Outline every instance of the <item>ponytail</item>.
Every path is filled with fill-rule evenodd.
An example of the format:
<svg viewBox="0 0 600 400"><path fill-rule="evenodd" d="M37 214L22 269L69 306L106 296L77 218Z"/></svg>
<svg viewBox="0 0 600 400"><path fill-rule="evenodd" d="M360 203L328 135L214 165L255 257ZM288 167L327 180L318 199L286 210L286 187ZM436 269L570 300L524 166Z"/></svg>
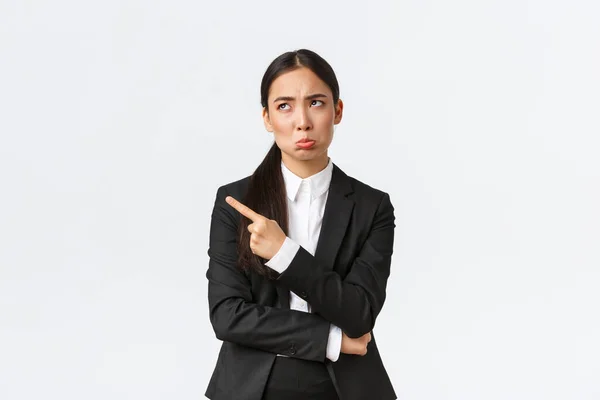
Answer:
<svg viewBox="0 0 600 400"><path fill-rule="evenodd" d="M288 235L288 215L285 185L281 169L281 151L275 142L274 143L261 163L250 177L248 188L242 203L258 213L277 222L285 234ZM275 273L268 267L264 265L267 260L252 253L250 247L250 238L251 234L248 230L248 226L253 222L240 214L240 221L238 235L238 264L242 270L249 271L251 270L270 279L275 278Z"/></svg>

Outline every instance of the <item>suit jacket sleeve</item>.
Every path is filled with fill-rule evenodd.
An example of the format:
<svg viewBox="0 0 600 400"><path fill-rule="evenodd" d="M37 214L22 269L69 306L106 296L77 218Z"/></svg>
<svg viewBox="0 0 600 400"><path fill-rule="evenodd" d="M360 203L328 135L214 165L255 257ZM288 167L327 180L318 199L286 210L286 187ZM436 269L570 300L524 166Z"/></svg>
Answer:
<svg viewBox="0 0 600 400"><path fill-rule="evenodd" d="M210 320L217 338L223 340L266 351L303 359L324 362L326 355L326 348L331 324L321 316L294 310L284 309L254 303L250 281L244 272L237 267L237 222L239 217L234 209L225 202L226 193L224 187L218 189L211 219L209 251L209 266L207 271L209 310Z"/></svg>
<svg viewBox="0 0 600 400"><path fill-rule="evenodd" d="M342 329L349 337L356 338L372 330L377 316L383 307L386 295L386 286L389 275L393 246L395 222L394 211L388 194L384 193L376 211L370 232L358 255L353 261L344 280L337 272L329 270L320 265L313 255L301 246L286 270L278 277L278 281L311 304L312 310Z"/></svg>

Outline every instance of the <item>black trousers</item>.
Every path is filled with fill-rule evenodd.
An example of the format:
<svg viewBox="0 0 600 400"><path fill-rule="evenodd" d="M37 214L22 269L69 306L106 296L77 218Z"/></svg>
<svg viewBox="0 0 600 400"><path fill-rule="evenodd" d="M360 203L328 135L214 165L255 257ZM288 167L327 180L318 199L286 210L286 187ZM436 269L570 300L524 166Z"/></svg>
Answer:
<svg viewBox="0 0 600 400"><path fill-rule="evenodd" d="M339 400L328 372L324 363L310 361L294 358L277 356L270 373L263 395L263 400Z"/></svg>

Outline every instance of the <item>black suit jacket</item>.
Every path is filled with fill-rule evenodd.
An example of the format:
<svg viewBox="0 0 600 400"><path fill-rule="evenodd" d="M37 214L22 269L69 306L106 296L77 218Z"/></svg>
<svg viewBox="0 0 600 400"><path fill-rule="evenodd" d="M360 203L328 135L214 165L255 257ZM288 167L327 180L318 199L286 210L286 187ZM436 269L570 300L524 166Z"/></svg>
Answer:
<svg viewBox="0 0 600 400"><path fill-rule="evenodd" d="M373 333L365 356L341 354L335 363L325 358L330 322L339 327L350 337L358 337L372 331L386 296L386 285L390 270L395 224L394 209L387 194L348 176L334 164L320 235L314 256L301 247L287 269L274 280L268 280L252 272L242 272L236 264L237 253L236 242L240 214L224 201L227 194L242 201L250 177L222 186L218 189L211 219L209 253L210 260L207 273L210 319L217 338L223 341L214 371L205 394L209 399L220 400L232 399L260 400L273 363L277 354L325 363L333 380L341 400L376 399L380 400L397 399L394 390L381 360ZM289 290L306 300L311 306L313 314L289 309Z"/></svg>

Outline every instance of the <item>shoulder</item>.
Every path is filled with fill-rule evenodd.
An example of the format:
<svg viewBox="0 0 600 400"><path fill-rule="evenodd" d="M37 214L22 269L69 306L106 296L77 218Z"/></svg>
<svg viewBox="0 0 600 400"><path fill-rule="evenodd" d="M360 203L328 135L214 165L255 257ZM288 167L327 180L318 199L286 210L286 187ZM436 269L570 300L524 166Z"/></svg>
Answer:
<svg viewBox="0 0 600 400"><path fill-rule="evenodd" d="M246 190L251 176L247 176L247 177L219 186L216 193L212 214L212 218L214 218L233 229L236 227L239 221L239 214L230 206L226 203L225 199L227 196L231 196L240 201L241 201Z"/></svg>
<svg viewBox="0 0 600 400"><path fill-rule="evenodd" d="M359 203L374 205L378 205L385 202L390 203L390 195L385 191L368 184L352 176L349 176L338 167L336 168L340 171L345 180L348 182L353 191L352 196L355 201Z"/></svg>
<svg viewBox="0 0 600 400"><path fill-rule="evenodd" d="M372 186L349 175L348 177L355 192L356 193L362 196L364 196L380 198L388 193L378 188Z"/></svg>
<svg viewBox="0 0 600 400"><path fill-rule="evenodd" d="M247 189L250 180L250 176L247 176L238 180L221 185L217 190L217 199L223 199L227 196L231 196L239 200L241 200Z"/></svg>

